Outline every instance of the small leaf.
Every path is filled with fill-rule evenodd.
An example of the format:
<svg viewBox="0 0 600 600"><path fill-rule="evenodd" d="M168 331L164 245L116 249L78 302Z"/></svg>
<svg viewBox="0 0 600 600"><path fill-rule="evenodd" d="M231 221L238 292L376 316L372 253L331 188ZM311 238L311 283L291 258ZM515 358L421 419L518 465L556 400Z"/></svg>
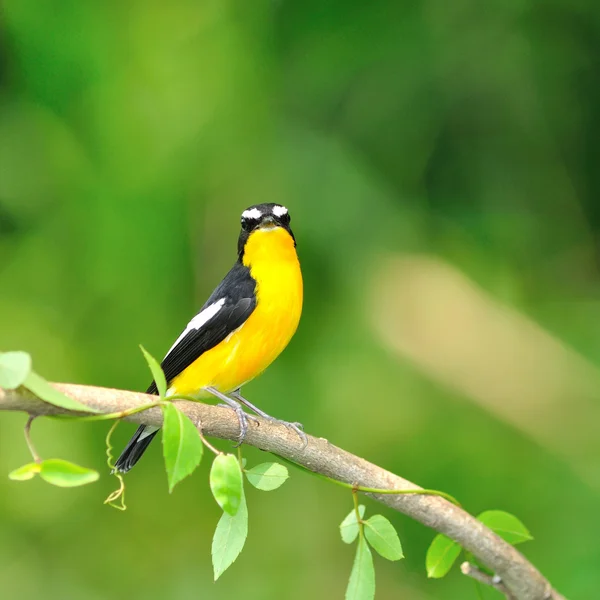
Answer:
<svg viewBox="0 0 600 600"><path fill-rule="evenodd" d="M225 570L236 560L244 546L247 537L248 529L248 514L247 507L244 495L242 494L240 505L234 517L225 512L222 515L217 526L213 539L211 552L214 572L214 580L216 581Z"/></svg>
<svg viewBox="0 0 600 600"><path fill-rule="evenodd" d="M359 532L359 528L356 516L356 511L353 509L345 518L340 525L340 530L342 541L348 544L353 543ZM358 508L361 520L364 516L365 512L365 506L360 504Z"/></svg>
<svg viewBox="0 0 600 600"><path fill-rule="evenodd" d="M507 512L498 510L489 510L480 514L477 518L489 528L506 541L513 545L527 541L534 539L528 530L520 520L515 516Z"/></svg>
<svg viewBox="0 0 600 600"><path fill-rule="evenodd" d="M39 473L41 469L41 467L38 463L33 462L26 464L19 468L14 470L8 475L9 479L16 481L23 481L32 479L35 475Z"/></svg>
<svg viewBox="0 0 600 600"><path fill-rule="evenodd" d="M372 556L366 541L361 537L358 543L357 550L345 596L345 600L372 600L375 595L375 576Z"/></svg>
<svg viewBox="0 0 600 600"><path fill-rule="evenodd" d="M401 560L404 556L402 550L401 543L397 533L390 521L381 515L374 515L364 522L365 528L364 530L365 536L370 545L383 557L391 561Z"/></svg>
<svg viewBox="0 0 600 600"><path fill-rule="evenodd" d="M56 406L75 411L97 413L98 411L92 408L82 404L75 400L67 396L54 387L34 371L30 371L25 380L23 385L42 400Z"/></svg>
<svg viewBox="0 0 600 600"><path fill-rule="evenodd" d="M97 471L85 468L71 462L60 459L49 459L41 462L40 477L50 484L61 487L75 487L85 485L94 482L100 477Z"/></svg>
<svg viewBox="0 0 600 600"><path fill-rule="evenodd" d="M163 433L162 437L163 451L170 493L176 484L189 475L198 467L202 458L204 446L197 429L190 419L174 405L169 402L162 406L163 414Z"/></svg>
<svg viewBox="0 0 600 600"><path fill-rule="evenodd" d="M258 465L246 471L246 475L249 482L255 487L260 490L267 491L271 491L276 489L282 485L289 477L288 469L285 466L275 462L266 462Z"/></svg>
<svg viewBox="0 0 600 600"><path fill-rule="evenodd" d="M23 384L31 369L31 358L28 353L19 351L0 353L0 387L7 389L15 389Z"/></svg>
<svg viewBox="0 0 600 600"><path fill-rule="evenodd" d="M158 391L160 398L165 398L167 391L167 382L163 371L157 360L140 344L140 348L148 365L151 372Z"/></svg>
<svg viewBox="0 0 600 600"><path fill-rule="evenodd" d="M238 460L233 454L220 454L215 457L210 472L210 487L214 497L217 502L222 509L231 516L235 516L239 508L243 492L243 485L242 476Z"/></svg>
<svg viewBox="0 0 600 600"><path fill-rule="evenodd" d="M433 540L427 551L426 560L426 567L428 578L442 578L447 574L458 557L462 549L460 545L443 534L438 534Z"/></svg>

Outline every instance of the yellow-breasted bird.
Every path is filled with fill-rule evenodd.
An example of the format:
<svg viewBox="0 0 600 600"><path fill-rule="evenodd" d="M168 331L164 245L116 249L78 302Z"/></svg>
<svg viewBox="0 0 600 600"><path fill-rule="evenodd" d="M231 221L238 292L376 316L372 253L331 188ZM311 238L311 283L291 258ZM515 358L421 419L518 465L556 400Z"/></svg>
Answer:
<svg viewBox="0 0 600 600"><path fill-rule="evenodd" d="M303 289L302 277L296 250L296 242L290 226L290 216L286 207L272 203L264 203L247 208L241 215L241 230L238 241L238 259L198 313L191 320L166 355L161 364L169 386L168 394L190 395L200 399L216 396L236 411L240 426L240 444L246 433L248 416L241 408L240 402L257 414L268 419L273 419L240 395L240 388L267 368L284 349L297 329L302 309ZM127 472L134 466L157 433L158 428L141 425L138 429L115 464L115 471ZM298 424L282 422L296 430L302 438L306 439ZM146 391L150 394L157 394L157 389L154 381Z"/></svg>

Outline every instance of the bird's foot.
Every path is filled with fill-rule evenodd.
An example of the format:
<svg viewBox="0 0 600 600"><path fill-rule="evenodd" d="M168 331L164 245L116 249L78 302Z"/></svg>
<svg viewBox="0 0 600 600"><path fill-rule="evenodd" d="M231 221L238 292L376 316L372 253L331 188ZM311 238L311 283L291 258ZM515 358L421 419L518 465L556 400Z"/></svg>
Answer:
<svg viewBox="0 0 600 600"><path fill-rule="evenodd" d="M219 406L224 406L232 409L235 413L238 419L240 430L237 440L238 440L234 447L239 447L243 442L247 433L249 419L258 422L257 418L244 412L240 404L231 398L217 390L216 388L209 386L204 389L224 402Z"/></svg>
<svg viewBox="0 0 600 600"><path fill-rule="evenodd" d="M268 416L263 417L268 421L278 424L283 425L292 430L298 435L301 440L303 444L303 448L307 447L308 442L308 438L303 430L303 425L298 422L289 422L272 417Z"/></svg>
<svg viewBox="0 0 600 600"><path fill-rule="evenodd" d="M234 448L239 447L243 442L247 434L248 426L249 415L246 414L240 406L236 407L232 407L238 419L240 430L237 443L234 444Z"/></svg>
<svg viewBox="0 0 600 600"><path fill-rule="evenodd" d="M263 411L251 403L242 396L239 390L236 390L230 394L231 396L243 404L261 417L271 422L283 425L296 432L303 444L303 449L308 445L308 439L303 430L303 425L298 422L289 422L275 418Z"/></svg>

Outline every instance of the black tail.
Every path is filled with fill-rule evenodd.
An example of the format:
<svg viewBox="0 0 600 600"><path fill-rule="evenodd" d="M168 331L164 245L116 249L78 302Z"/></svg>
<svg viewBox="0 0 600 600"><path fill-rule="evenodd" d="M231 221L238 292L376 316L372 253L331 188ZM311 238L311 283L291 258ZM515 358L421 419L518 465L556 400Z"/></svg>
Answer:
<svg viewBox="0 0 600 600"><path fill-rule="evenodd" d="M158 432L158 428L142 437L142 434L148 429L152 430L156 428L140 425L131 439L117 460L114 467L113 472L117 472L126 473L137 463L150 443Z"/></svg>

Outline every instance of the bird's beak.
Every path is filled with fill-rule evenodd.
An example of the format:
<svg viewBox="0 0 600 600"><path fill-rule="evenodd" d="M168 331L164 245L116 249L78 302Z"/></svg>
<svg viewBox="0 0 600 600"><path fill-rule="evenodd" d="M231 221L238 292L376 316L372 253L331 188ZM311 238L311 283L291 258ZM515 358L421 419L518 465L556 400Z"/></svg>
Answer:
<svg viewBox="0 0 600 600"><path fill-rule="evenodd" d="M279 225L272 216L267 216L261 221L260 225L260 229L271 229L275 227L278 227Z"/></svg>

